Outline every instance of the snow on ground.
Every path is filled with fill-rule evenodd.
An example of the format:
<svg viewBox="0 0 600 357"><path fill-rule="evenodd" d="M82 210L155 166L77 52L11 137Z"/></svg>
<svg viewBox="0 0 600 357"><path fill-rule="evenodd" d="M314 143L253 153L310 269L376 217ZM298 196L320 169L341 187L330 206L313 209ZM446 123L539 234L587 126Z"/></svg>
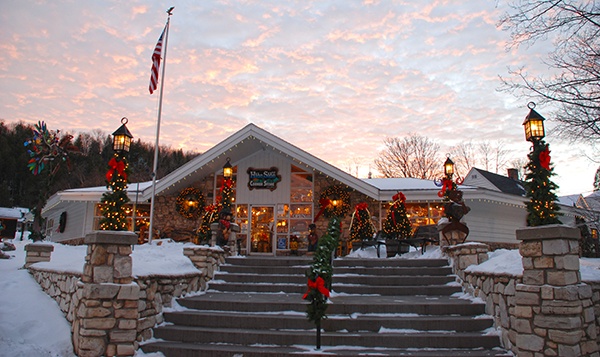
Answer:
<svg viewBox="0 0 600 357"><path fill-rule="evenodd" d="M16 246L17 250L6 252L13 257L7 260L0 259L0 333L0 350L3 355L15 357L73 357L69 325L54 300L45 294L23 266L25 261L24 245L32 243L28 240L21 241L16 239L11 242ZM173 242L169 240L156 240L150 245L136 245L132 254L134 275L182 273L198 271L183 254L185 244ZM37 266L51 268L58 271L82 273L87 246L66 246L54 243L44 242L55 246L51 262L37 263ZM522 274L522 266L518 250L499 250L489 253L490 260L480 265L467 268L473 271L505 272L517 275ZM600 259L584 258L580 260L582 278L587 281L600 281ZM438 247L429 247L424 254L412 248L410 252L390 259L420 259L443 258ZM349 255L353 257L378 259L375 247L370 247L363 250L357 250ZM135 356L162 357L161 353L145 354L139 349ZM381 246L380 259L386 259L385 247Z"/></svg>

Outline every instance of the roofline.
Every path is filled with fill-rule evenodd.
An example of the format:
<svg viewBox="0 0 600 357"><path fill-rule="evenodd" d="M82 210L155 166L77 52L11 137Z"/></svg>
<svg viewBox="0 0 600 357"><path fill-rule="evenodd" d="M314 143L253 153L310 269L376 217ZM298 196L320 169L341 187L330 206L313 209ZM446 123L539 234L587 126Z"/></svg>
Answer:
<svg viewBox="0 0 600 357"><path fill-rule="evenodd" d="M379 199L379 189L349 174L284 140L260 128L254 124L251 123L214 146L204 153L198 156L163 178L156 185L156 195L175 183L192 174L200 168L205 165L219 159L221 156L223 161L227 156L227 152L233 151L236 144L250 138L254 138L265 144L283 152L289 153L290 157L300 165L304 165L312 168L320 173L332 178L374 199ZM151 186L143 191L142 199L150 199L152 195L152 188Z"/></svg>

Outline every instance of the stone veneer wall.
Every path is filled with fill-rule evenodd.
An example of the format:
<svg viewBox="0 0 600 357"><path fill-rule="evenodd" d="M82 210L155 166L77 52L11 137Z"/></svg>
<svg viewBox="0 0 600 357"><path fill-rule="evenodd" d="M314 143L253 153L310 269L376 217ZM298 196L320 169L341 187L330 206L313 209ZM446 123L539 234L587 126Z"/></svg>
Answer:
<svg viewBox="0 0 600 357"><path fill-rule="evenodd" d="M180 191L173 190L156 196L155 209L155 219L154 228L160 234L154 238L167 237L177 241L193 241L194 233L202 219L188 219L179 214L176 208L176 201ZM214 179L212 175L203 180L190 183L189 187L197 188L201 192L204 197L205 205L212 204L213 200L213 183Z"/></svg>
<svg viewBox="0 0 600 357"><path fill-rule="evenodd" d="M139 298L137 302L137 329L136 341L141 342L152 337L152 327L163 322L162 312L164 307L170 307L174 298L180 297L190 293L206 290L208 281L213 278L213 274L224 261L226 252L219 248L211 248L204 246L196 246L194 247L186 247L184 252L199 270L198 273L175 275L151 275L134 277L132 282L139 286ZM29 271L45 293L54 299L70 324L72 325L76 315L80 300L82 286L81 282L82 274L74 272L61 272L43 268L39 268L34 265L29 267Z"/></svg>
<svg viewBox="0 0 600 357"><path fill-rule="evenodd" d="M487 253L489 249L487 245L479 243L468 243L446 247L446 252L451 258L453 269L465 292L484 301L486 305L486 313L494 317L496 326L501 332L501 339L504 347L513 351L519 356L598 356L597 348L591 346L589 350L572 350L558 349L558 344L548 343L552 348L537 352L518 350L517 345L517 337L531 333L532 328L541 333L544 329L537 326L539 324L534 315L541 315L541 301L535 299L537 306L527 306L527 302L521 296L517 297L519 291L527 290L523 282L523 275L514 275L503 273L483 273L470 270L468 266L481 264L488 259ZM570 302L563 303L564 309L557 304L550 309L554 314L549 318L554 320L546 330L546 334L561 335L563 340L570 340L572 344L579 340L585 341L586 337L576 334L562 333L553 330L563 324L565 317L573 325L569 309L574 306L574 301L585 300L590 297L593 305L594 316L586 319L594 321L584 333L589 337L595 339L596 344L600 344L600 282L583 282L591 287L592 294L581 292L581 285L574 285L558 289L568 295L573 295ZM555 303L561 297L553 295L544 297L550 304ZM539 292L548 295L553 288L550 284ZM575 315L585 313L585 309ZM544 254L553 254L547 250Z"/></svg>

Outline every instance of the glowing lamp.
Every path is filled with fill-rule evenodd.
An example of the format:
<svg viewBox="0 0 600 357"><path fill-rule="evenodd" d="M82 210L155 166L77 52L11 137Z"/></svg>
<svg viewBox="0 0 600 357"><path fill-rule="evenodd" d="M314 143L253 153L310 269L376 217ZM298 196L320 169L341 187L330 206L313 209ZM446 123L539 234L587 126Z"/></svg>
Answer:
<svg viewBox="0 0 600 357"><path fill-rule="evenodd" d="M128 153L130 149L131 142L133 137L129 130L127 129L126 124L128 123L128 119L124 116L121 120L122 126L118 129L112 133L113 137L113 148L115 152L123 154L124 153Z"/></svg>
<svg viewBox="0 0 600 357"><path fill-rule="evenodd" d="M527 105L530 110L523 123L524 128L525 132L525 136L527 141L534 142L541 140L545 137L545 131L543 121L546 119L534 110L535 106L536 106L534 102L531 102Z"/></svg>

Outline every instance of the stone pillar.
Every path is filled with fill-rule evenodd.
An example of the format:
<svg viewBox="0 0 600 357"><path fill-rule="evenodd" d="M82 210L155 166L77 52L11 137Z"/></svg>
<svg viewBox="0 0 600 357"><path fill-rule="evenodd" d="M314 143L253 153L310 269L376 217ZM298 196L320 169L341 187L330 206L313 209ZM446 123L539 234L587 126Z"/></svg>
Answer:
<svg viewBox="0 0 600 357"><path fill-rule="evenodd" d="M453 229L450 225L452 224L446 220L445 222L439 223L437 227L438 231L439 240L441 249L446 246L451 246L461 244L466 240L467 234L463 231L457 229ZM461 222L460 225L466 227Z"/></svg>
<svg viewBox="0 0 600 357"><path fill-rule="evenodd" d="M27 244L24 248L26 252L25 264L24 267L27 268L31 265L38 262L49 262L51 259L51 254L54 249L54 245L48 244L32 243L34 244Z"/></svg>
<svg viewBox="0 0 600 357"><path fill-rule="evenodd" d="M465 280L464 270L471 265L478 265L488 260L489 245L481 243L468 243L466 244L461 244L450 246L446 246L442 247L443 252L447 254L452 260L453 271L461 280Z"/></svg>
<svg viewBox="0 0 600 357"><path fill-rule="evenodd" d="M592 300L592 290L590 286L581 282L579 268L579 242L580 234L578 229L562 225L548 225L517 230L517 239L521 241L519 249L522 257L523 267L523 283L516 286L514 312L511 317L509 336L515 347L517 355L521 357L536 356L600 356L596 340L597 335Z"/></svg>
<svg viewBox="0 0 600 357"><path fill-rule="evenodd" d="M112 356L133 356L137 347L138 303L140 288L133 280L132 271L131 245L138 241L135 233L123 231L97 231L89 234L85 237L84 241L88 246L83 272L77 293L78 303L73 323L73 344L75 354L81 357Z"/></svg>

